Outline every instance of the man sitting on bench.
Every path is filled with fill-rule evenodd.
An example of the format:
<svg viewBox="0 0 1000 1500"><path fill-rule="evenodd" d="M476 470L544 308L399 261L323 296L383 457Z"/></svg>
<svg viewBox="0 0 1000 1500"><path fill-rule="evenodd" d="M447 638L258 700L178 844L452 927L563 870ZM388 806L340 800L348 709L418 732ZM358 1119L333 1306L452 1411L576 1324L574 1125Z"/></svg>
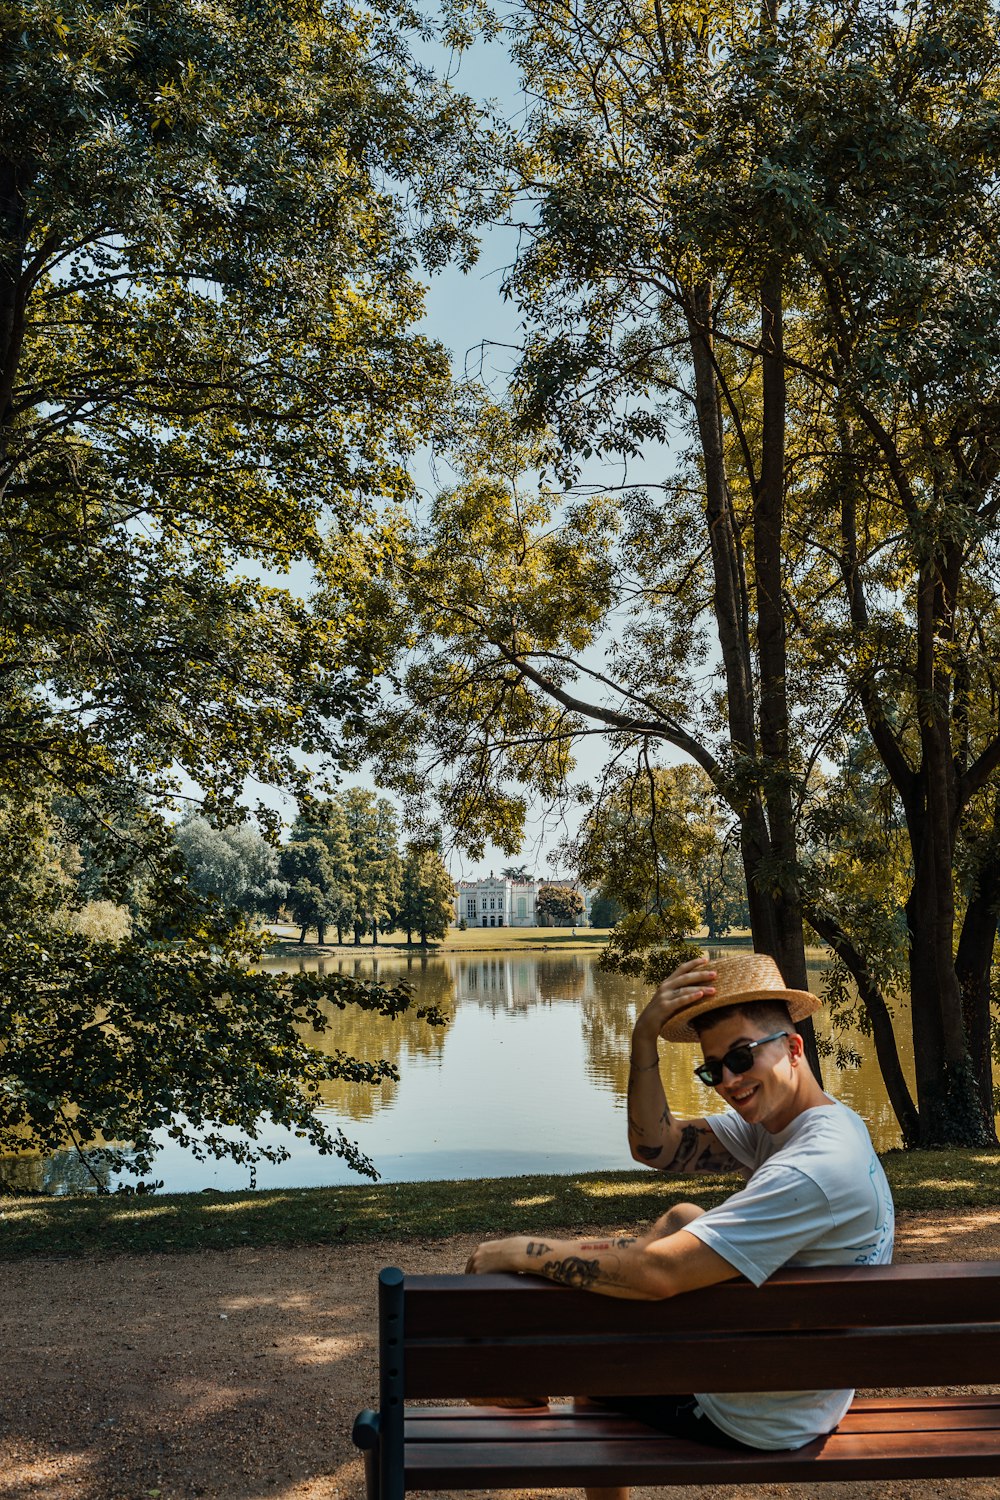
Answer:
<svg viewBox="0 0 1000 1500"><path fill-rule="evenodd" d="M743 1275L758 1286L781 1267L888 1263L892 1257L894 1216L889 1186L861 1117L824 1093L808 1065L794 1024L821 1006L815 995L787 989L772 958L756 954L684 963L659 986L633 1030L628 1097L628 1139L634 1158L667 1175L738 1172L747 1177L747 1185L707 1213L692 1203L678 1202L643 1235L609 1239L561 1241L521 1235L480 1245L469 1260L469 1272L515 1271L540 1275L563 1284L617 1297L658 1300ZM779 1450L799 1447L834 1429L852 1403L853 1390L804 1391L603 1398L601 1404L626 1413L659 1430L718 1446ZM670 1113L658 1070L658 1038L673 1042L700 1041L704 1060L694 1071L729 1106L722 1113L688 1121ZM621 1500L628 1490L587 1490L595 1500Z"/></svg>

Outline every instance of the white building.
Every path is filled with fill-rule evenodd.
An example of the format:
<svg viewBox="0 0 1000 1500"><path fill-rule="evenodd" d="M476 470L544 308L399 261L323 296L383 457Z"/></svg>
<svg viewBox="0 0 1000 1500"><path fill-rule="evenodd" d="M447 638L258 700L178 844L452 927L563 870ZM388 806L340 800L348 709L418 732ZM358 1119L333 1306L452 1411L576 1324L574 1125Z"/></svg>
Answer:
<svg viewBox="0 0 1000 1500"><path fill-rule="evenodd" d="M456 926L464 917L467 927L537 926L535 906L538 885L536 881L514 881L507 877L492 877L472 881L457 881L456 912L455 920Z"/></svg>
<svg viewBox="0 0 1000 1500"><path fill-rule="evenodd" d="M584 902L585 910L579 925L589 925L593 893L569 879L516 881L503 877L491 877L478 880L461 880L456 882L455 926L464 918L467 927L533 927L539 925L536 910L537 895L546 885L570 885L579 890Z"/></svg>

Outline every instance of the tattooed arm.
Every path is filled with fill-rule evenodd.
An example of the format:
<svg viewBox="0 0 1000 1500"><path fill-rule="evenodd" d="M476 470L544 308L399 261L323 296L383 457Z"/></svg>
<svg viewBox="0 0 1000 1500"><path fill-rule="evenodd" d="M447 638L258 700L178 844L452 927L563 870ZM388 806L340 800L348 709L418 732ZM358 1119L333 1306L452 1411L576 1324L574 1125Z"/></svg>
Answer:
<svg viewBox="0 0 1000 1500"><path fill-rule="evenodd" d="M690 1002L691 997L710 992L714 972L700 958L680 966L658 989L637 1020L632 1038L628 1093L628 1141L632 1157L656 1170L675 1175L738 1172L745 1175L743 1168L720 1142L704 1118L685 1120L674 1118L668 1106L658 1066L659 1032L676 1007Z"/></svg>
<svg viewBox="0 0 1000 1500"><path fill-rule="evenodd" d="M537 1274L565 1286L633 1300L658 1300L735 1277L739 1273L716 1252L682 1229L651 1244L631 1236L589 1240L553 1240L522 1236L481 1244L470 1259L466 1270L475 1273L510 1271Z"/></svg>

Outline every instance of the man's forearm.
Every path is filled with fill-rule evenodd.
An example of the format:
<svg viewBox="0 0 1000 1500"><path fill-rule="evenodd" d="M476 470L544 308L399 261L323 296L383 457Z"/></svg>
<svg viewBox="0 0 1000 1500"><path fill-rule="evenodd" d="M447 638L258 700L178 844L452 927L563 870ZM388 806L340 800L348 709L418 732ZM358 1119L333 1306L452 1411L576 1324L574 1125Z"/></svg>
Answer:
<svg viewBox="0 0 1000 1500"><path fill-rule="evenodd" d="M636 1033L632 1040L628 1086L628 1144L634 1158L661 1169L670 1164L680 1143L680 1128L671 1116L659 1072L656 1038L646 1039Z"/></svg>
<svg viewBox="0 0 1000 1500"><path fill-rule="evenodd" d="M482 1247L489 1255L489 1263L481 1269L504 1270L541 1275L561 1285L593 1291L606 1295L637 1300L656 1300L673 1294L668 1277L645 1253L634 1235L608 1239L580 1240L554 1240L535 1237L515 1237Z"/></svg>

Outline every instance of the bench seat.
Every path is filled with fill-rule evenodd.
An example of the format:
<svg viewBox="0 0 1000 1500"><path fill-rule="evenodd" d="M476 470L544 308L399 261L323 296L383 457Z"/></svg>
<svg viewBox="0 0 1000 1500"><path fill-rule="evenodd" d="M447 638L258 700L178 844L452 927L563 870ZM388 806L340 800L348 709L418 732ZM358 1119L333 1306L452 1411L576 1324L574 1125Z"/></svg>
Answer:
<svg viewBox="0 0 1000 1500"><path fill-rule="evenodd" d="M544 1412L519 1413L500 1408L409 1408L405 1418L404 1466L406 1490L549 1488L631 1484L733 1483L988 1476L1000 1473L1000 1400L1000 1396L858 1398L834 1434L796 1451L772 1453L713 1449L656 1433L629 1417L559 1404Z"/></svg>

